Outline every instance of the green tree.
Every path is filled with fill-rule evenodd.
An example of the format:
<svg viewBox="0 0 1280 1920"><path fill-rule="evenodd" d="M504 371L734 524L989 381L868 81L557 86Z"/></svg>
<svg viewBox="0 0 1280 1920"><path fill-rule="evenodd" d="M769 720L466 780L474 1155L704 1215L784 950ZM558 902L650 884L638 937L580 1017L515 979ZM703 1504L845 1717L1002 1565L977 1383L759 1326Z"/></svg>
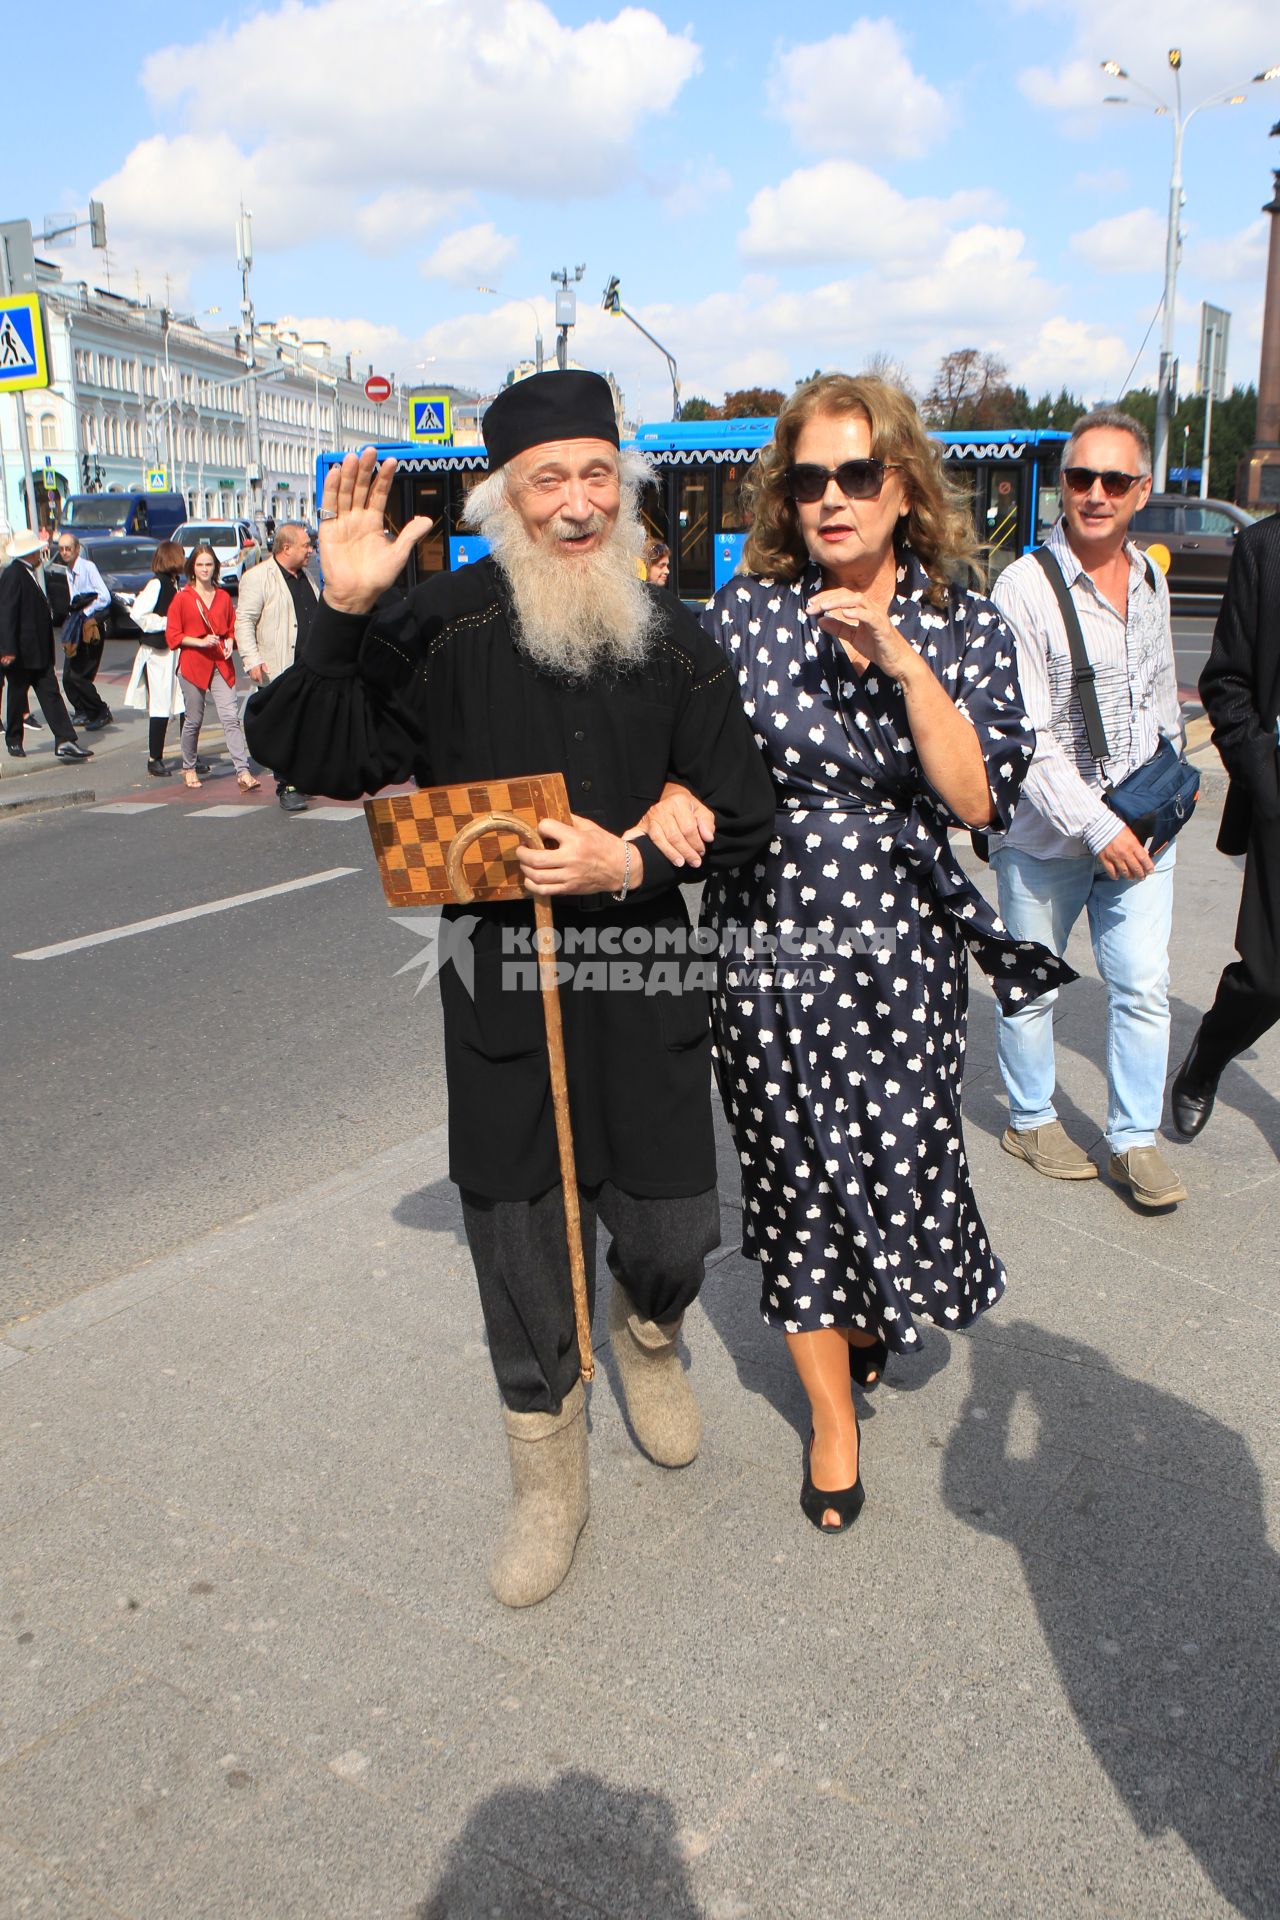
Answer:
<svg viewBox="0 0 1280 1920"><path fill-rule="evenodd" d="M784 404L785 396L778 389L764 389L759 387L726 393L720 417L727 419L758 417L776 417Z"/></svg>
<svg viewBox="0 0 1280 1920"><path fill-rule="evenodd" d="M700 421L712 420L720 417L720 409L699 394L681 402L681 418L685 420Z"/></svg>
<svg viewBox="0 0 1280 1920"><path fill-rule="evenodd" d="M943 356L923 404L922 411L928 424L941 429L990 429L1018 424L1014 417L1017 407L1016 395L1009 385L1007 367L996 355L965 347Z"/></svg>

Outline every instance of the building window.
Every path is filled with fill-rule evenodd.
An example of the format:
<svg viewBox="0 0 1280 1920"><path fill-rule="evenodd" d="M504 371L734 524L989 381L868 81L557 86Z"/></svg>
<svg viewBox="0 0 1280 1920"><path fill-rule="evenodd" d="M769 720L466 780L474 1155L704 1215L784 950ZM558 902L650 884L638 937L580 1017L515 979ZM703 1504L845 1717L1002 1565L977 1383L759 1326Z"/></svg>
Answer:
<svg viewBox="0 0 1280 1920"><path fill-rule="evenodd" d="M57 447L56 429L56 420L53 414L46 413L40 416L40 443L43 451L52 451Z"/></svg>

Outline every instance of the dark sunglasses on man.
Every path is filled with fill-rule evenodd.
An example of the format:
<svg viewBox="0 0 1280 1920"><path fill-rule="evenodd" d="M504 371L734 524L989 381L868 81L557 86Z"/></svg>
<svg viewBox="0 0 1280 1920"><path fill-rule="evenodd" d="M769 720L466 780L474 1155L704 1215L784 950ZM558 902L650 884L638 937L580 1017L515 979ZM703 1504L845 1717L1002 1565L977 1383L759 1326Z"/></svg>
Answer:
<svg viewBox="0 0 1280 1920"><path fill-rule="evenodd" d="M1078 466L1062 468L1062 478L1073 493L1084 495L1091 491L1095 482L1100 482L1106 497L1113 499L1121 499L1146 476L1128 474L1117 470L1100 471Z"/></svg>
<svg viewBox="0 0 1280 1920"><path fill-rule="evenodd" d="M785 481L788 494L798 504L814 504L822 499L830 482L834 480L846 499L863 501L877 498L881 492L886 472L894 469L892 464L873 458L859 458L843 462L834 469L807 463L792 465L785 469Z"/></svg>

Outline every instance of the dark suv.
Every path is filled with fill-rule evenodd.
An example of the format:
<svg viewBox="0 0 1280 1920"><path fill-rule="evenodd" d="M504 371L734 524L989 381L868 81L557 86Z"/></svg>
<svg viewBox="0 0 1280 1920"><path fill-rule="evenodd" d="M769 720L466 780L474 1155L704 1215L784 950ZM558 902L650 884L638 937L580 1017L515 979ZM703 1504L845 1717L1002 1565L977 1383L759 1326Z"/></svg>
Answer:
<svg viewBox="0 0 1280 1920"><path fill-rule="evenodd" d="M1236 534L1252 523L1251 516L1235 505L1220 500L1175 494L1153 495L1131 522L1131 535L1142 550L1161 543L1171 556L1167 582L1172 599L1193 601L1206 610L1215 611L1224 591Z"/></svg>

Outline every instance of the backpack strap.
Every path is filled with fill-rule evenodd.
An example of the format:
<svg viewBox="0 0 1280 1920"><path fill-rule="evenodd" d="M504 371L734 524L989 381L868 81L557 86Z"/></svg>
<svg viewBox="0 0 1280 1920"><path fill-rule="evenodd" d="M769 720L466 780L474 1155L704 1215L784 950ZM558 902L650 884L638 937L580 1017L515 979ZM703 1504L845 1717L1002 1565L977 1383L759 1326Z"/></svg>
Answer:
<svg viewBox="0 0 1280 1920"><path fill-rule="evenodd" d="M1033 549L1033 557L1040 566L1053 590L1058 603L1068 642L1072 664L1072 690L1080 705L1090 753L1097 762L1106 761L1110 753L1095 686L1095 671L1089 660L1077 611L1061 569L1050 549L1043 547Z"/></svg>

